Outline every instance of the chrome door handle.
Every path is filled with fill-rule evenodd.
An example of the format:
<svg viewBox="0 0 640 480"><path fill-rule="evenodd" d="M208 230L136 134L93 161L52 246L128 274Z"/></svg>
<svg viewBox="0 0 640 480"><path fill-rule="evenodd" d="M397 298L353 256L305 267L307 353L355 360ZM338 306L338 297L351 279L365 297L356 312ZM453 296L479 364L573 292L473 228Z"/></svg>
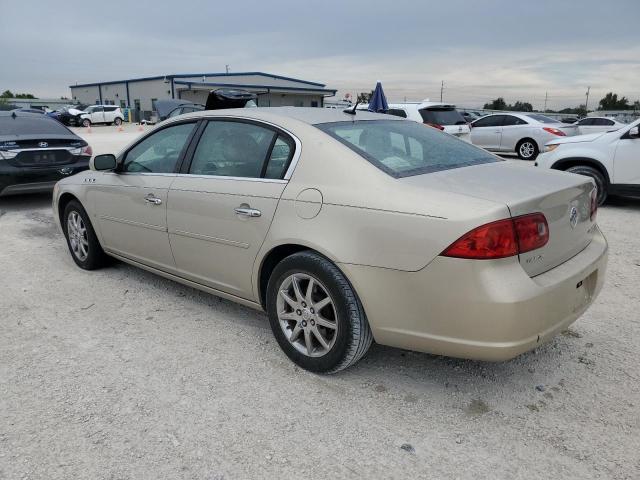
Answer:
<svg viewBox="0 0 640 480"><path fill-rule="evenodd" d="M145 197L145 201L154 205L159 205L163 202L162 201L161 199L156 197L152 194L150 194Z"/></svg>
<svg viewBox="0 0 640 480"><path fill-rule="evenodd" d="M238 207L234 209L236 214L245 216L250 217L260 217L262 213L258 210L247 207Z"/></svg>

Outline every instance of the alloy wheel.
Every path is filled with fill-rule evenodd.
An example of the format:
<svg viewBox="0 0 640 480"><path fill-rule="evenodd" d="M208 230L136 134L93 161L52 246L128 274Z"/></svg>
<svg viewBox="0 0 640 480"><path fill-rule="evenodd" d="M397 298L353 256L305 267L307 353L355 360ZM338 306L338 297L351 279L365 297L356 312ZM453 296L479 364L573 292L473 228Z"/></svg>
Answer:
<svg viewBox="0 0 640 480"><path fill-rule="evenodd" d="M85 261L87 259L89 252L89 244L87 230L83 220L77 211L71 211L68 217L67 224L67 232L71 249L76 258L81 261Z"/></svg>
<svg viewBox="0 0 640 480"><path fill-rule="evenodd" d="M276 305L279 323L285 336L295 349L306 356L315 357L321 357L328 353L335 343L338 331L338 325L335 305L326 287L317 279L310 275L301 273L295 273L285 278L279 287Z"/></svg>
<svg viewBox="0 0 640 480"><path fill-rule="evenodd" d="M520 153L523 158L529 158L534 155L535 151L535 146L530 142L523 142L520 146L520 150L519 148Z"/></svg>

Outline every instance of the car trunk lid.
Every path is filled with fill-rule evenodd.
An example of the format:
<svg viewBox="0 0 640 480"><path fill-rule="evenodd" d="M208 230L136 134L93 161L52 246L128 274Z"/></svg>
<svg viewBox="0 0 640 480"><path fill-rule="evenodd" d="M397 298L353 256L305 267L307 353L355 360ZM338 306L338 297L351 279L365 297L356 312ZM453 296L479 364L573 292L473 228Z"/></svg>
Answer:
<svg viewBox="0 0 640 480"><path fill-rule="evenodd" d="M592 238L595 224L591 219L591 192L595 188L590 178L567 173L548 170L538 170L506 162L499 162L460 168L406 178L399 180L408 185L458 193L473 197L505 204L513 217L539 212L545 215L549 229L549 241L545 246L519 255L519 262L530 277L543 273L566 261L580 252L589 244Z"/></svg>

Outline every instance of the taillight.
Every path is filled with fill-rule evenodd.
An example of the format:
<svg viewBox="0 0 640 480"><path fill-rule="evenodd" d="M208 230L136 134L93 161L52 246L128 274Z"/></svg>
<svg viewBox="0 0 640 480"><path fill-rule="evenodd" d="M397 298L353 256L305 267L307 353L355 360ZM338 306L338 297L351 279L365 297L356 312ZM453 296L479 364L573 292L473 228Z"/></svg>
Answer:
<svg viewBox="0 0 640 480"><path fill-rule="evenodd" d="M543 130L548 132L549 133L559 136L566 136L566 134L562 131L556 128L548 127L543 127Z"/></svg>
<svg viewBox="0 0 640 480"><path fill-rule="evenodd" d="M439 130L444 131L444 127L441 125L434 123L425 122L424 121L425 125L435 128Z"/></svg>
<svg viewBox="0 0 640 480"><path fill-rule="evenodd" d="M592 190L591 194L590 215L590 219L593 223L596 219L597 212L598 206L597 191L597 187Z"/></svg>
<svg viewBox="0 0 640 480"><path fill-rule="evenodd" d="M441 255L449 257L472 259L498 259L513 256L543 247L549 240L548 222L542 213L535 213L489 223L476 228L464 235L447 248Z"/></svg>

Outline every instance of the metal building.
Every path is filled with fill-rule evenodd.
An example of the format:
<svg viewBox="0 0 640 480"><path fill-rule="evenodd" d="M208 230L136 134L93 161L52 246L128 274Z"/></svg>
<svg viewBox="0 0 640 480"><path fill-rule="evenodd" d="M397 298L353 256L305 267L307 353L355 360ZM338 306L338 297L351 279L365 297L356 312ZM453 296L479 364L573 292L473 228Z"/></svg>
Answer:
<svg viewBox="0 0 640 480"><path fill-rule="evenodd" d="M258 93L258 106L287 106L322 107L325 97L336 95L336 90L325 88L324 84L260 72L245 72L241 73L215 73L179 74L72 85L70 86L73 102L90 105L95 104L113 104L139 111L153 111L155 101L168 98L186 99L196 103L205 104L208 93L212 90L220 88L238 88Z"/></svg>

